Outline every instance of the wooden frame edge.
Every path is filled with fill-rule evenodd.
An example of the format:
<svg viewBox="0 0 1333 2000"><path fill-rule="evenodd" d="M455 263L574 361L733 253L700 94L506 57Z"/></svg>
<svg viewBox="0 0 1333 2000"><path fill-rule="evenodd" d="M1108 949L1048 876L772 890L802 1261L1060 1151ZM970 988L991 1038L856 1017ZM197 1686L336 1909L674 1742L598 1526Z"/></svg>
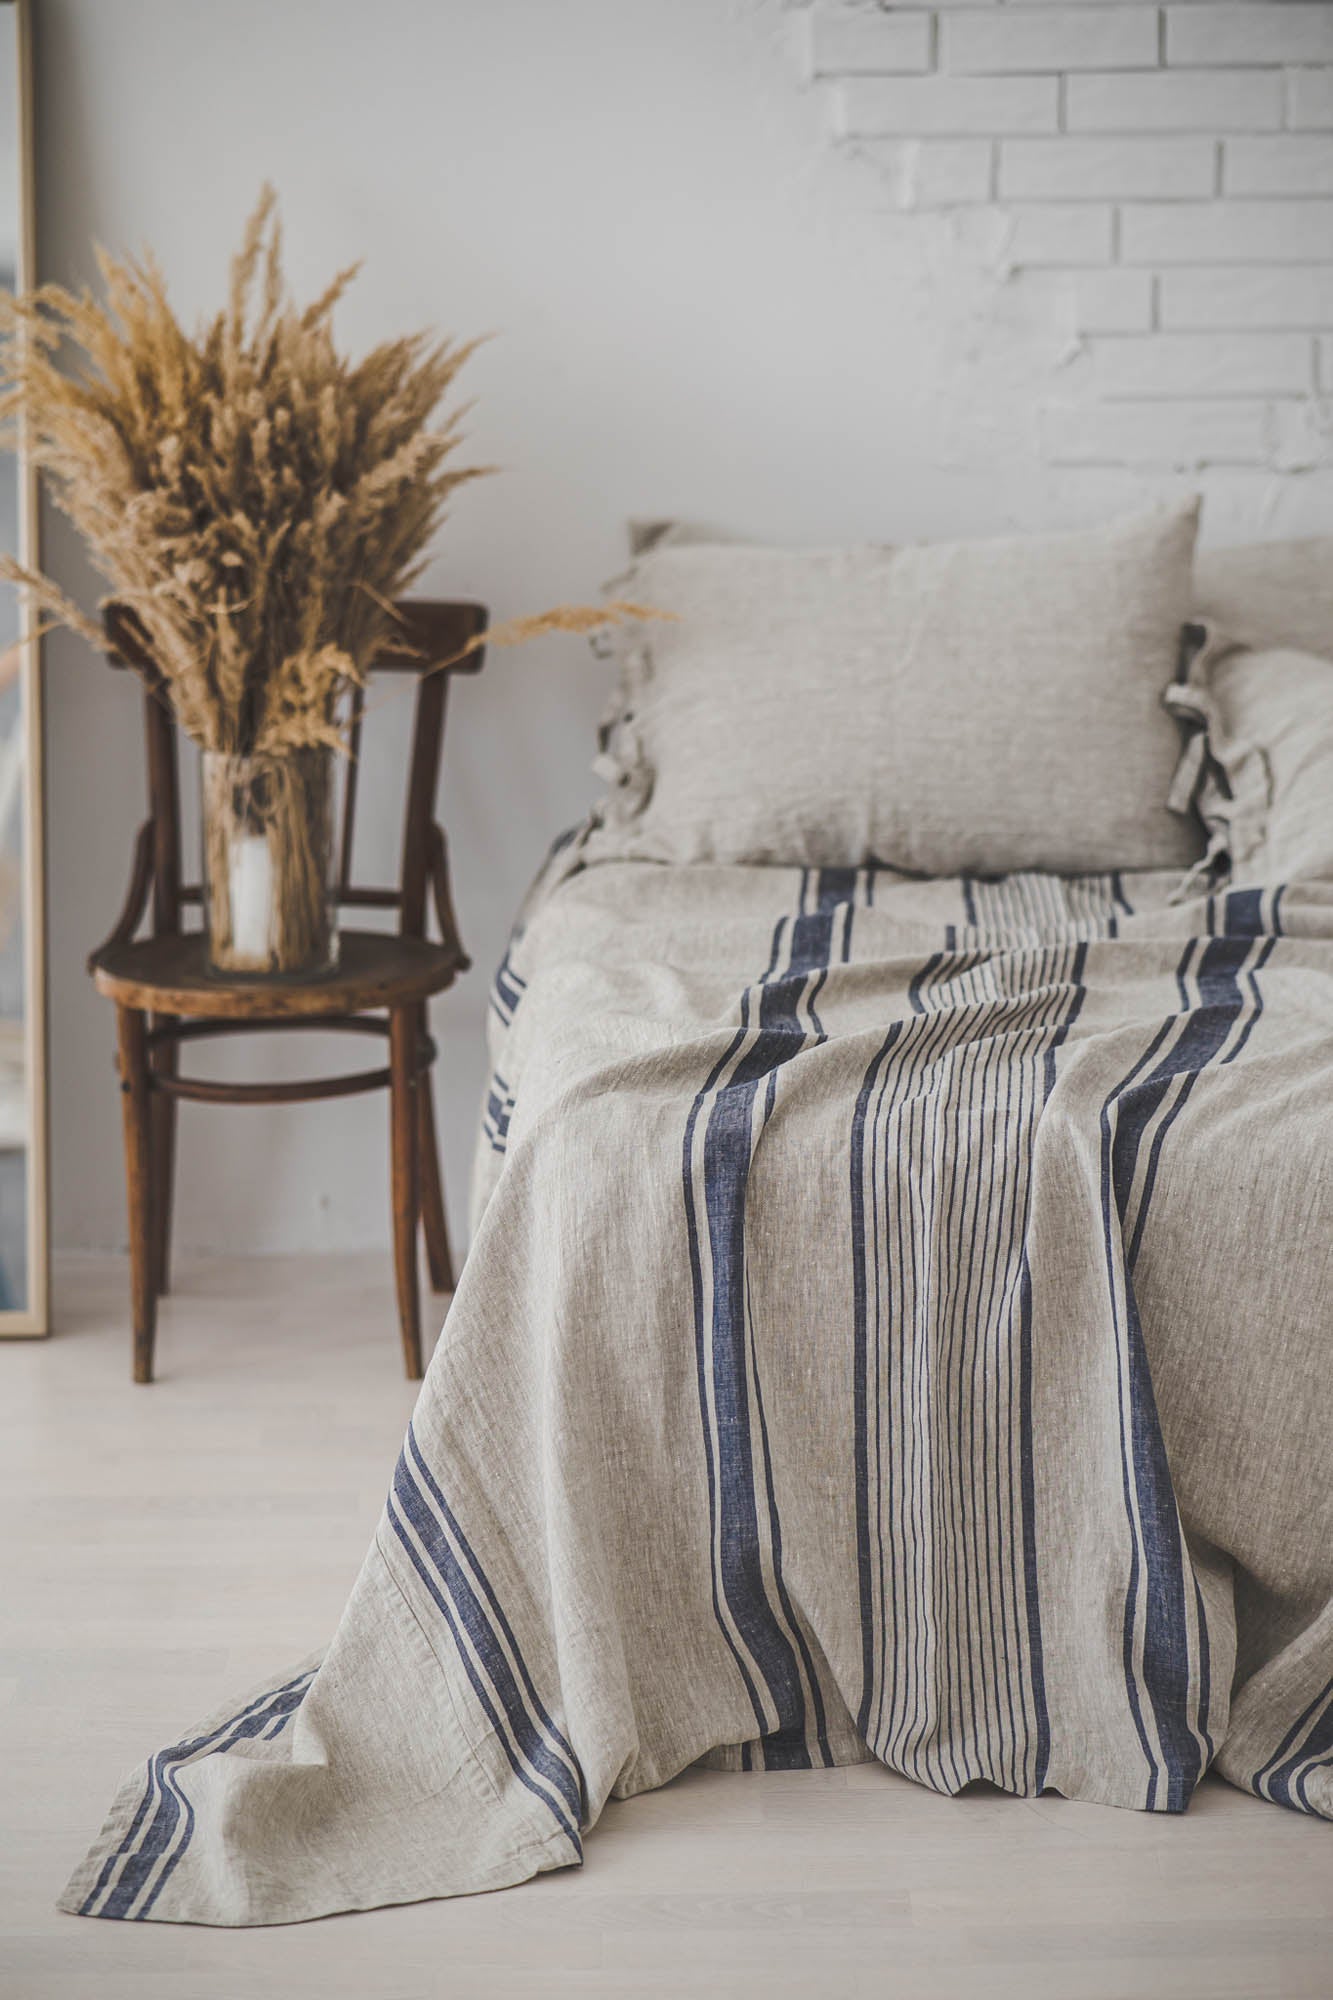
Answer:
<svg viewBox="0 0 1333 2000"><path fill-rule="evenodd" d="M25 760L23 893L25 1029L30 1139L27 1212L28 1301L24 1307L0 1312L0 1338L41 1336L50 1333L50 1215L47 1050L47 996L42 671L41 642L29 639L24 646L21 674ZM16 286L21 292L36 285L36 149L31 0L9 0L16 7L20 214ZM25 449L19 461L19 555L26 566L39 567L39 494L36 467Z"/></svg>

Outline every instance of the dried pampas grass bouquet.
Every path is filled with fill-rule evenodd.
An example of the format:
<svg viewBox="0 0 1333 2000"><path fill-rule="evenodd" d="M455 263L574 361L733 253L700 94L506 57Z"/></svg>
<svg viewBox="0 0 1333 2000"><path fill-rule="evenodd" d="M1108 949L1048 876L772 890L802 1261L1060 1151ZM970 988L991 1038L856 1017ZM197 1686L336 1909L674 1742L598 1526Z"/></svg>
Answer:
<svg viewBox="0 0 1333 2000"><path fill-rule="evenodd" d="M205 866L213 962L226 971L309 972L332 962L337 940L328 894L333 753L342 747L339 706L394 631L393 601L418 577L453 490L479 472L457 464L458 415L439 412L475 343L456 344L419 334L384 343L353 363L335 345L330 316L357 269L344 270L310 306L297 307L283 283L275 194L266 187L232 265L227 305L190 334L177 320L155 261L98 257L105 300L50 284L0 306L0 422L12 442L19 430L54 499L80 533L112 599L132 611L177 724L204 750ZM43 611L105 650L103 627L45 577L0 558L0 576L27 589ZM589 629L634 609L567 607L490 632L491 643L513 643L546 629Z"/></svg>

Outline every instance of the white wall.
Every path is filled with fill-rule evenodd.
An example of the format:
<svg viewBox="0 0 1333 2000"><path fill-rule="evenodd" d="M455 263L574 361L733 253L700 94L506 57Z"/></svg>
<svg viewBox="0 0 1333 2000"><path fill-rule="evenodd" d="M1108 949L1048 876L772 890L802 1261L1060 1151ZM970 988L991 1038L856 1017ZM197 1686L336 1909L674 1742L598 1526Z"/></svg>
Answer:
<svg viewBox="0 0 1333 2000"><path fill-rule="evenodd" d="M282 193L292 278L306 294L355 254L368 260L339 325L354 346L421 323L499 334L471 368L473 450L504 475L461 495L426 586L483 596L500 615L590 593L619 563L626 514L678 510L771 538L931 536L1096 518L1141 495L1190 483L1168 467L1047 464L1042 410L1069 382L1071 308L1049 278L1018 280L958 217L902 215L880 174L834 140L827 86L803 87L789 42L794 18L773 0L230 0L226 7L153 0L37 0L42 273L89 276L91 240L156 248L184 312L211 306L260 179L270 175ZM49 645L49 773L55 1236L62 1245L115 1244L124 1233L112 1021L83 978L83 958L117 908L142 785L135 691L69 641ZM482 1082L484 989L515 905L550 835L577 817L594 784L586 772L606 675L578 642L552 642L494 660L456 699L445 792L463 927L479 967L439 1010L451 1204L460 1213L473 1110ZM315 1248L386 1240L384 1104L374 1098L293 1112L185 1110L179 1235L186 1244ZM1205 471L1214 539L1326 529L1333 514L1333 472L1249 463ZM393 849L387 761L367 769L380 866ZM90 587L69 540L52 533L47 553L67 582Z"/></svg>
<svg viewBox="0 0 1333 2000"><path fill-rule="evenodd" d="M992 266L1043 292L1046 311L1069 328L1069 343L1042 410L1039 446L1052 464L1169 467L1192 463L1310 470L1329 463L1333 362L1333 5L1301 0L1181 0L1181 4L983 5L903 8L818 0L802 12L794 37L807 77L828 89L832 126L879 176L898 209L945 211L955 235Z"/></svg>

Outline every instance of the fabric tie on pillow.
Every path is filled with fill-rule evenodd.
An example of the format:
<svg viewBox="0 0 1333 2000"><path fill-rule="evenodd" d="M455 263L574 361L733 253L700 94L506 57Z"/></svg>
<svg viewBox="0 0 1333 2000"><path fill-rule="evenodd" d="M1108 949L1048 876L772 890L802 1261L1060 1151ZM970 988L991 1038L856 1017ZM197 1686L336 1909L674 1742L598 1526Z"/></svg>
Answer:
<svg viewBox="0 0 1333 2000"><path fill-rule="evenodd" d="M1333 661L1290 648L1252 648L1216 631L1196 627L1200 641L1181 681L1166 692L1165 704L1191 731L1168 798L1173 812L1199 815L1207 832L1207 850L1179 894L1225 874L1233 887L1264 886L1299 880L1333 880Z"/></svg>

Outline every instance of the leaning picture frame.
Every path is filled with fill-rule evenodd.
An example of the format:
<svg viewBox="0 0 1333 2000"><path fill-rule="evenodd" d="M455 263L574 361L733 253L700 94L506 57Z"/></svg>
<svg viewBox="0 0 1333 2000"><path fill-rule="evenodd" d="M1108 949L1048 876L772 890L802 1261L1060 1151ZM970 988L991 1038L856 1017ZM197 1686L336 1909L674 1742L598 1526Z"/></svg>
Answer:
<svg viewBox="0 0 1333 2000"><path fill-rule="evenodd" d="M0 1337L41 1335L49 1332L49 1211L46 1054L47 1044L41 652L35 632L37 608L18 591L14 691L6 717L8 741L0 743L0 803L0 854L13 898L9 941L0 945L8 967L5 1020L0 1020L0 1219ZM9 189L10 214L0 216L0 228L10 239L14 289L22 294L36 284L35 134L31 0L0 0L0 31L9 16L3 70L7 99L0 107L0 155L8 148L8 164L0 163L0 189ZM21 419L13 471L15 554L27 569L39 568L39 494L35 462L25 445ZM8 1011L20 997L20 1018Z"/></svg>

